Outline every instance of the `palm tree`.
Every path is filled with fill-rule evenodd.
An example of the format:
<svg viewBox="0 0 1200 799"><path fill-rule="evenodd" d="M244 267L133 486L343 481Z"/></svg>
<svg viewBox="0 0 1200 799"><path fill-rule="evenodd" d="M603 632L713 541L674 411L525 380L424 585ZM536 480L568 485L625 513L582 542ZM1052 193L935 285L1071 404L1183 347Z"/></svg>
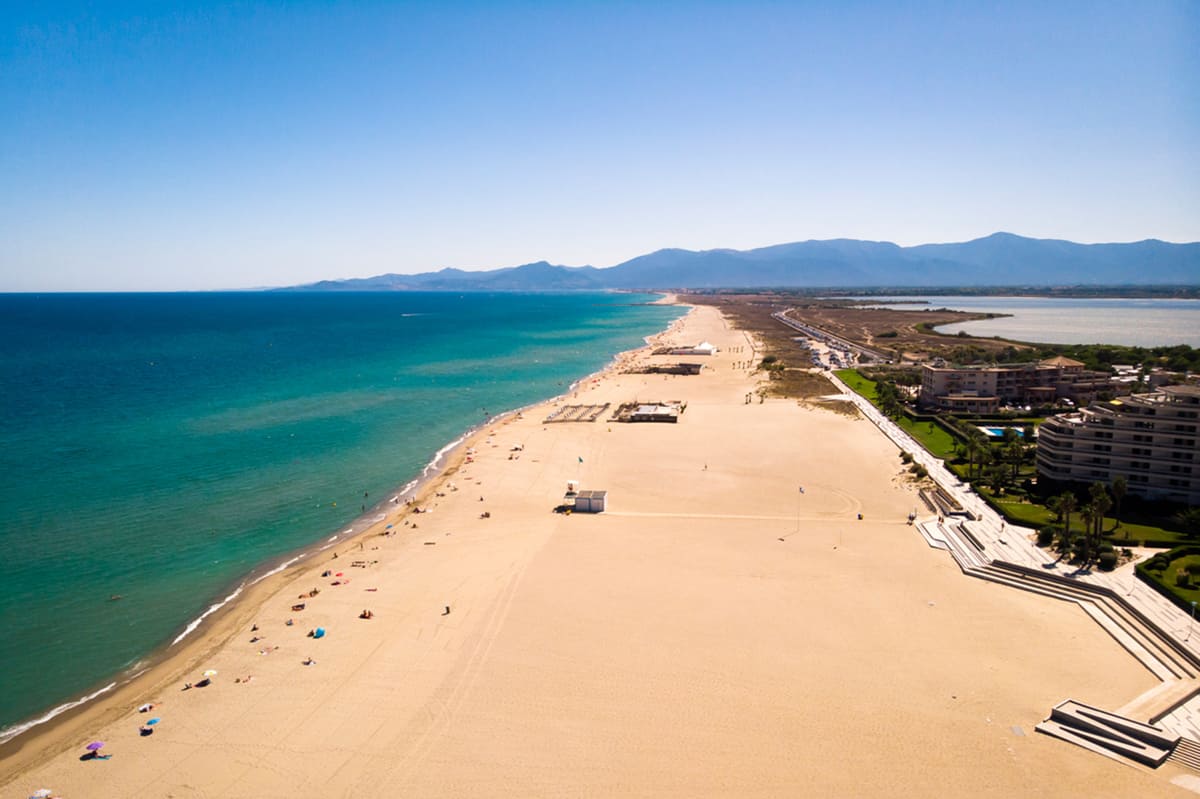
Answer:
<svg viewBox="0 0 1200 799"><path fill-rule="evenodd" d="M1045 504L1048 510L1054 514L1055 520L1056 523L1061 524L1063 516L1061 505L1062 497L1057 495L1047 499Z"/></svg>
<svg viewBox="0 0 1200 799"><path fill-rule="evenodd" d="M1096 519L1098 515L1096 507L1091 503L1086 503L1080 509L1080 514L1084 523L1085 531L1082 537L1083 555L1084 566L1090 564L1093 555L1097 550L1093 537Z"/></svg>
<svg viewBox="0 0 1200 799"><path fill-rule="evenodd" d="M1089 490L1090 498L1088 505L1091 512L1088 533L1089 548L1091 556L1098 555L1100 543L1103 536L1103 526L1105 514L1112 506L1112 501L1109 496L1107 489L1104 483L1098 481L1093 483Z"/></svg>
<svg viewBox="0 0 1200 799"><path fill-rule="evenodd" d="M1072 492L1068 491L1058 497L1058 507L1064 521L1063 527L1069 538L1071 534L1071 513L1079 506L1075 496Z"/></svg>
<svg viewBox="0 0 1200 799"><path fill-rule="evenodd" d="M1024 455L1024 448L1020 442L1014 439L1005 446L1004 453L1005 458L1012 467L1012 482L1016 482Z"/></svg>
<svg viewBox="0 0 1200 799"><path fill-rule="evenodd" d="M1103 532L1103 523L1104 515L1112 506L1112 501L1108 493L1107 488L1104 483L1098 481L1093 483L1089 490L1091 503L1098 513L1098 516L1095 521L1095 529L1097 540Z"/></svg>
<svg viewBox="0 0 1200 799"><path fill-rule="evenodd" d="M996 464L988 467L984 473L989 486L994 493L999 494L1003 487L1006 481L1006 474L1004 468L1000 465Z"/></svg>
<svg viewBox="0 0 1200 799"><path fill-rule="evenodd" d="M1113 479L1111 486L1111 492L1115 503L1114 516L1119 526L1120 518L1120 510L1123 499L1127 492L1128 486L1126 477L1119 475Z"/></svg>
<svg viewBox="0 0 1200 799"><path fill-rule="evenodd" d="M1058 546L1059 556L1056 560L1056 562L1060 561L1070 553L1076 537L1069 528L1063 528L1058 531Z"/></svg>
<svg viewBox="0 0 1200 799"><path fill-rule="evenodd" d="M976 456L981 456L988 446L986 436L979 429L972 428L967 433L965 447L968 457L968 477L974 476L974 467L976 463Z"/></svg>

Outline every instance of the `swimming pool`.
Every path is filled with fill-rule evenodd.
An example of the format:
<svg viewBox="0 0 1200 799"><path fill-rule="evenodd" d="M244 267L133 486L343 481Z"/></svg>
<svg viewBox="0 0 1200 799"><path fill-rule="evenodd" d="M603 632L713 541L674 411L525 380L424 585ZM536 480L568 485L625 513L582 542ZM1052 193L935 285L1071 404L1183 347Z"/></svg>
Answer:
<svg viewBox="0 0 1200 799"><path fill-rule="evenodd" d="M1018 438L1024 438L1024 433L1023 429L1015 427L1008 428L1004 427L978 426L978 429L982 431L991 438L999 439L1003 438L1005 429L1013 429Z"/></svg>

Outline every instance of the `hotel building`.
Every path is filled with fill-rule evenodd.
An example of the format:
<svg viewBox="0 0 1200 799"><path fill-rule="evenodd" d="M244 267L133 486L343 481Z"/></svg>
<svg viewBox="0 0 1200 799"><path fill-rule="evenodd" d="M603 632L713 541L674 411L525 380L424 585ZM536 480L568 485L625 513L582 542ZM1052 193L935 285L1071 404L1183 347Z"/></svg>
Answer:
<svg viewBox="0 0 1200 799"><path fill-rule="evenodd" d="M1067 399L1080 404L1092 401L1100 392L1113 389L1112 377L1106 373L1085 370L1083 363L1063 357L1056 357L1035 363L983 366L952 367L922 366L922 383L919 403L922 407L964 413L995 413L1002 404L1041 406L1050 404L1059 399Z"/></svg>
<svg viewBox="0 0 1200 799"><path fill-rule="evenodd" d="M1039 476L1059 481L1110 483L1117 475L1126 478L1129 493L1200 506L1200 386L1163 386L1153 393L1132 395L1093 404L1077 412L1050 417L1039 427L1036 465Z"/></svg>

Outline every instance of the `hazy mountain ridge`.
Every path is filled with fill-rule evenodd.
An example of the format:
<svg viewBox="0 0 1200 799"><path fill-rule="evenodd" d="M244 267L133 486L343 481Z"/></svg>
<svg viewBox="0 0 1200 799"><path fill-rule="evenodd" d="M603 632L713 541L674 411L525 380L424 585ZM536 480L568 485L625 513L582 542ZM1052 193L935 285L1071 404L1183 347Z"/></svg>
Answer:
<svg viewBox="0 0 1200 799"><path fill-rule="evenodd" d="M1063 240L1027 238L1008 233L998 233L967 242L902 247L893 243L845 239L800 241L743 251L724 249L705 250L661 249L608 268L560 266L541 261L514 267L474 272L450 268L414 275L387 274L366 278L323 281L282 290L418 291L536 291L625 289L793 287L1051 285L1063 284L1094 285L1136 284L1153 285L1200 283L1200 243L1175 244L1153 239L1129 243L1083 244Z"/></svg>

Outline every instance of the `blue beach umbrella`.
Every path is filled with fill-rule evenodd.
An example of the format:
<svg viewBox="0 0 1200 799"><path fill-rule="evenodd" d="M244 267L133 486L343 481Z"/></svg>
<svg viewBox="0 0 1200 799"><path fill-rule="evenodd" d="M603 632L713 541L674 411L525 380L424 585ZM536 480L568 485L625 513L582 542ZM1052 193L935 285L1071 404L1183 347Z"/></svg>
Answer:
<svg viewBox="0 0 1200 799"><path fill-rule="evenodd" d="M148 721L144 723L148 726L152 726L155 725L161 721L161 719L157 717L148 720Z"/></svg>

